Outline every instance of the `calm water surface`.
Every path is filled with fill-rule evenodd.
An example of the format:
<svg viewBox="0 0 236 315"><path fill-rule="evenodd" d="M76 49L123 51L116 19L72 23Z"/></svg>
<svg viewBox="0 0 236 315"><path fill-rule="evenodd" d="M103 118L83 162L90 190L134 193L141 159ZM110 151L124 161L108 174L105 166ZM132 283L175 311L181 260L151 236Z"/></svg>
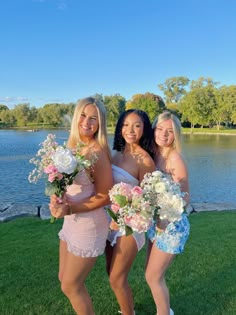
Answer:
<svg viewBox="0 0 236 315"><path fill-rule="evenodd" d="M202 135L184 135L183 139L184 141L183 146L185 158L188 165L190 182L191 196L192 202L236 202L236 140L236 136ZM68 132L60 130L32 132L9 130L0 130L0 203L18 203L37 204L48 203L48 199L44 194L44 181L39 181L36 185L28 183L28 173L33 170L33 165L29 163L29 159L33 157L39 148L39 143L45 140L48 133L55 133L57 137L57 141L62 144L68 138Z"/></svg>

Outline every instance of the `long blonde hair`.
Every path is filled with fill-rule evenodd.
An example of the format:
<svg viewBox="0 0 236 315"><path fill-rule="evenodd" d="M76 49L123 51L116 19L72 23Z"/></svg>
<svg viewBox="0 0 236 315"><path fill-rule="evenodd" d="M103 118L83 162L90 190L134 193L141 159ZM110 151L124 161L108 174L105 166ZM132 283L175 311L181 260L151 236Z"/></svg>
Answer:
<svg viewBox="0 0 236 315"><path fill-rule="evenodd" d="M79 133L78 126L78 122L83 111L86 106L90 104L95 106L97 110L98 114L98 129L94 136L97 141L102 148L106 150L109 157L111 160L111 156L110 149L108 143L106 123L106 110L104 104L100 101L96 99L93 97L88 97L80 100L77 104L75 108L72 120L71 125L70 133L67 145L68 145L68 147L72 148L76 147L77 143L83 142L82 141Z"/></svg>
<svg viewBox="0 0 236 315"><path fill-rule="evenodd" d="M182 137L181 130L181 123L180 121L175 115L168 111L164 111L164 112L157 116L152 125L153 129L155 129L158 124L162 122L167 120L171 120L174 134L174 140L171 147L177 151L179 153L181 153L182 148L181 147L181 135Z"/></svg>

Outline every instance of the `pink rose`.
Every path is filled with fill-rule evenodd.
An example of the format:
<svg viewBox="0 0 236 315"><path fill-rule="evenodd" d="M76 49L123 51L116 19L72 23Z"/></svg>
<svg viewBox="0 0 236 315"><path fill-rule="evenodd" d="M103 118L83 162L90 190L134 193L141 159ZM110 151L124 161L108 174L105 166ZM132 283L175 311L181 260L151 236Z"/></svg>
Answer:
<svg viewBox="0 0 236 315"><path fill-rule="evenodd" d="M117 204L115 203L111 205L111 208L114 213L118 213L120 208L121 207Z"/></svg>
<svg viewBox="0 0 236 315"><path fill-rule="evenodd" d="M125 196L129 198L131 197L130 193L131 195L132 186L129 184L122 182L118 184L116 184L119 188L119 192L120 194Z"/></svg>
<svg viewBox="0 0 236 315"><path fill-rule="evenodd" d="M143 191L142 188L138 187L140 186L135 186L131 189L133 190L131 191L133 195L142 195Z"/></svg>
<svg viewBox="0 0 236 315"><path fill-rule="evenodd" d="M150 218L145 218L141 215L137 213L130 217L125 218L125 224L132 228L132 230L140 233L142 232L146 232L150 226L152 222L152 219Z"/></svg>
<svg viewBox="0 0 236 315"><path fill-rule="evenodd" d="M48 181L52 183L55 179L57 177L56 174L57 173L50 173L48 177Z"/></svg>
<svg viewBox="0 0 236 315"><path fill-rule="evenodd" d="M56 176L58 180L61 180L63 177L64 176L60 173L57 173Z"/></svg>
<svg viewBox="0 0 236 315"><path fill-rule="evenodd" d="M52 165L48 165L48 166L44 168L44 172L47 174L53 173L57 173L59 171L57 169L54 165L50 164Z"/></svg>
<svg viewBox="0 0 236 315"><path fill-rule="evenodd" d="M130 226L130 222L132 221L132 217L128 216L125 216L124 219L125 224Z"/></svg>

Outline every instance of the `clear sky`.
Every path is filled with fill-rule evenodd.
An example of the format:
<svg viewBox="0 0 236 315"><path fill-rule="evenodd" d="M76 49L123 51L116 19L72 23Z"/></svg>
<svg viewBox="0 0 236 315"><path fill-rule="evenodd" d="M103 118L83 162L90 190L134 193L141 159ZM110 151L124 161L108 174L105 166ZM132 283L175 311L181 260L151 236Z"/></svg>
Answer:
<svg viewBox="0 0 236 315"><path fill-rule="evenodd" d="M42 0L2 0L0 6L0 104L4 104L11 108L16 104L28 102L32 106L39 107L52 102L75 102L80 98L95 94L112 95L118 93L128 100L135 94L149 92L164 96L157 86L170 77L185 76L192 80L197 80L200 76L209 77L223 85L236 84L236 0L230 0Z"/></svg>

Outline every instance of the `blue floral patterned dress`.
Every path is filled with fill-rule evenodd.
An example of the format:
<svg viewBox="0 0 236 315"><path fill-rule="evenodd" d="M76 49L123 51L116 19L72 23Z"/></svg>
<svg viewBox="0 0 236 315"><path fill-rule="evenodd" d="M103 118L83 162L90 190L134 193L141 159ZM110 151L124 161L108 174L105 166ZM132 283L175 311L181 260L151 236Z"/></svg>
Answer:
<svg viewBox="0 0 236 315"><path fill-rule="evenodd" d="M160 232L159 233L156 229L156 223L155 223L151 226L147 232L147 235L151 242L155 243L156 247L161 250L168 253L173 254L178 254L183 252L185 244L189 236L190 229L190 225L186 214L184 213L179 221L171 222L169 223L164 231Z"/></svg>

